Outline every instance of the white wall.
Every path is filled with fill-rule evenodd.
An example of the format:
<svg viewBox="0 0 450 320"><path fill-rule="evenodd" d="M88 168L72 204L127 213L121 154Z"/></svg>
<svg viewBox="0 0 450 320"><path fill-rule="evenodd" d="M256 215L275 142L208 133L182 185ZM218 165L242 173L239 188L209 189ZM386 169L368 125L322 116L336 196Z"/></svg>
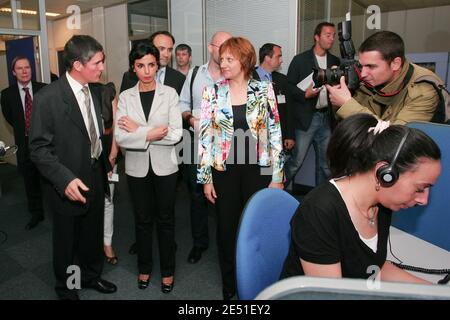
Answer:
<svg viewBox="0 0 450 320"><path fill-rule="evenodd" d="M128 38L128 27L127 8L126 4L105 8L105 48L108 76L106 81L110 82L111 80L115 85L118 94L123 74L128 68L129 41Z"/></svg>
<svg viewBox="0 0 450 320"><path fill-rule="evenodd" d="M13 131L10 125L6 121L3 116L3 112L0 112L0 141L4 141L6 145L10 145L14 143ZM9 86L8 79L6 71L7 67L6 60L6 56L5 52L0 52L0 68L1 72L0 83L0 91ZM9 157L4 159L11 164L16 164L16 157Z"/></svg>
<svg viewBox="0 0 450 320"><path fill-rule="evenodd" d="M32 30L39 30L39 20L38 16L32 15L20 15L19 13L18 27L23 29ZM13 24L11 16L11 13L6 14L2 13L0 16L0 28L4 28L11 29L13 28ZM9 2L8 5L6 6L9 6Z"/></svg>
<svg viewBox="0 0 450 320"><path fill-rule="evenodd" d="M208 60L208 55L204 50L205 45L204 36L207 43L215 32L221 30L230 32L234 35L247 37L253 44L258 55L259 47L266 42L272 42L282 45L284 61L281 72L286 72L290 61L295 54L296 44L296 22L297 0L263 0L253 1L239 0L227 1L209 0L205 1L207 7L213 6L216 11L207 13L209 16L214 15L214 20L207 21L203 14L202 0L171 0L170 12L171 16L171 31L175 38L177 43L187 43L193 48L193 65L198 65L204 63ZM275 23L269 19L271 8L284 8L287 15L278 16ZM204 29L203 24L209 27Z"/></svg>
<svg viewBox="0 0 450 320"><path fill-rule="evenodd" d="M57 75L59 75L59 73L57 61L57 53L54 46L53 26L53 22L51 21L47 21L47 35L48 41L49 59L50 71Z"/></svg>
<svg viewBox="0 0 450 320"><path fill-rule="evenodd" d="M87 12L80 15L81 23L79 29L67 29L67 19L65 18L53 21L53 35L54 45L56 49L62 49L67 41L74 35L79 35L84 34L93 35L93 19L92 12Z"/></svg>
<svg viewBox="0 0 450 320"><path fill-rule="evenodd" d="M282 47L284 63L283 62L281 72L286 73L290 62L295 54L296 50L296 38L297 0L254 0L250 1L238 0L206 0L207 10L206 24L207 28L206 33L208 38L215 32L219 30L229 31L234 36L240 36L248 38L253 44L258 55L259 48L265 43L270 42L278 44Z"/></svg>
<svg viewBox="0 0 450 320"><path fill-rule="evenodd" d="M450 52L450 6L441 6L441 7L418 9L381 13L381 29L396 32L402 37L405 43L406 53L440 52ZM379 30L368 30L366 24L367 16L352 16L352 39L355 45L356 51L360 44L369 36ZM307 26L308 30L312 30L321 20L312 21L308 22ZM332 52L339 56L339 43L337 37ZM340 19L333 18L333 23L341 22L344 18Z"/></svg>
<svg viewBox="0 0 450 320"><path fill-rule="evenodd" d="M2 51L4 52L0 52L0 91L9 86L8 77L7 68L6 51Z"/></svg>
<svg viewBox="0 0 450 320"><path fill-rule="evenodd" d="M115 83L118 92L123 74L128 68L128 57L129 49L127 8L126 4L119 5L106 8L101 7L95 8L90 12L81 14L81 28L72 30L67 28L67 19L60 19L48 24L49 52L49 56L51 69L56 71L57 67L57 50L62 50L65 44L73 35L80 34L85 34L90 35L98 40L104 48L106 57L106 67L102 79L103 83L111 81Z"/></svg>
<svg viewBox="0 0 450 320"><path fill-rule="evenodd" d="M408 53L434 52L450 52L450 6L440 6L442 7L429 8L413 10L390 12L382 15L382 27L388 30L398 33L404 38L406 49Z"/></svg>
<svg viewBox="0 0 450 320"><path fill-rule="evenodd" d="M93 28L92 24L93 20L91 12L81 14L81 22L80 29L67 29L67 19L65 18L57 20L47 22L47 30L49 53L49 58L50 68L55 74L59 74L58 65L57 51L63 50L65 43L74 35L88 34L93 36L92 32Z"/></svg>
<svg viewBox="0 0 450 320"><path fill-rule="evenodd" d="M191 46L193 51L192 62L192 66L204 64L209 58L204 56L203 47L202 7L202 0L171 0L170 12L171 14L171 32L175 38L176 44L185 43Z"/></svg>

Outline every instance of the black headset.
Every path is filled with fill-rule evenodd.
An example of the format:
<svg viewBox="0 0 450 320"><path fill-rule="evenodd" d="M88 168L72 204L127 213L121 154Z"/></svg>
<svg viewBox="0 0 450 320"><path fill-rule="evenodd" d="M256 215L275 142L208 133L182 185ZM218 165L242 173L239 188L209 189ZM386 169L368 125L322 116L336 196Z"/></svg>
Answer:
<svg viewBox="0 0 450 320"><path fill-rule="evenodd" d="M382 166L377 170L376 175L379 182L381 186L386 188L391 186L395 184L399 177L399 173L396 164L397 159L409 134L409 130L407 130L401 141L398 146L394 156L391 162Z"/></svg>

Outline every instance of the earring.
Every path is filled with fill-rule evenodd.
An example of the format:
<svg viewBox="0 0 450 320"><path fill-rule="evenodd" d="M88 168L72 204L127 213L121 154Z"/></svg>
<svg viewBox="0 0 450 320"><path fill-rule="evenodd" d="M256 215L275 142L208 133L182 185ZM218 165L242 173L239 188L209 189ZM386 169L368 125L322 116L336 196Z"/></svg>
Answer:
<svg viewBox="0 0 450 320"><path fill-rule="evenodd" d="M377 183L375 187L375 191L376 189L377 193L380 189L380 183L378 180Z"/></svg>

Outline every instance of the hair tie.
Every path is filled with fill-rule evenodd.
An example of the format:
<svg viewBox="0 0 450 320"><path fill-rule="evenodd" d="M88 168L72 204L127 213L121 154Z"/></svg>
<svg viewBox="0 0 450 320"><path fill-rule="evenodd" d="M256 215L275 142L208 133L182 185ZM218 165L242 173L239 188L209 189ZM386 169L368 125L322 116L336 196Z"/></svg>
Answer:
<svg viewBox="0 0 450 320"><path fill-rule="evenodd" d="M374 134L375 135L379 133L380 133L390 126L390 121L377 120L379 121L375 127L371 127L368 129L368 133L370 133L372 130Z"/></svg>

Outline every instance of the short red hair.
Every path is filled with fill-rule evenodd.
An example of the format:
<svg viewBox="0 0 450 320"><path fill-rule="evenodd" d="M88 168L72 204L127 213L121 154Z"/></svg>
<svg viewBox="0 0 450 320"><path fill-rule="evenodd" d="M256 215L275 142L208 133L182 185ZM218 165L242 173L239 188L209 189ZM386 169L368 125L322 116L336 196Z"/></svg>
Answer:
<svg viewBox="0 0 450 320"><path fill-rule="evenodd" d="M232 37L224 42L220 47L219 52L220 55L227 51L237 59L240 61L246 79L250 79L256 64L256 52L253 46L250 41L242 37Z"/></svg>

